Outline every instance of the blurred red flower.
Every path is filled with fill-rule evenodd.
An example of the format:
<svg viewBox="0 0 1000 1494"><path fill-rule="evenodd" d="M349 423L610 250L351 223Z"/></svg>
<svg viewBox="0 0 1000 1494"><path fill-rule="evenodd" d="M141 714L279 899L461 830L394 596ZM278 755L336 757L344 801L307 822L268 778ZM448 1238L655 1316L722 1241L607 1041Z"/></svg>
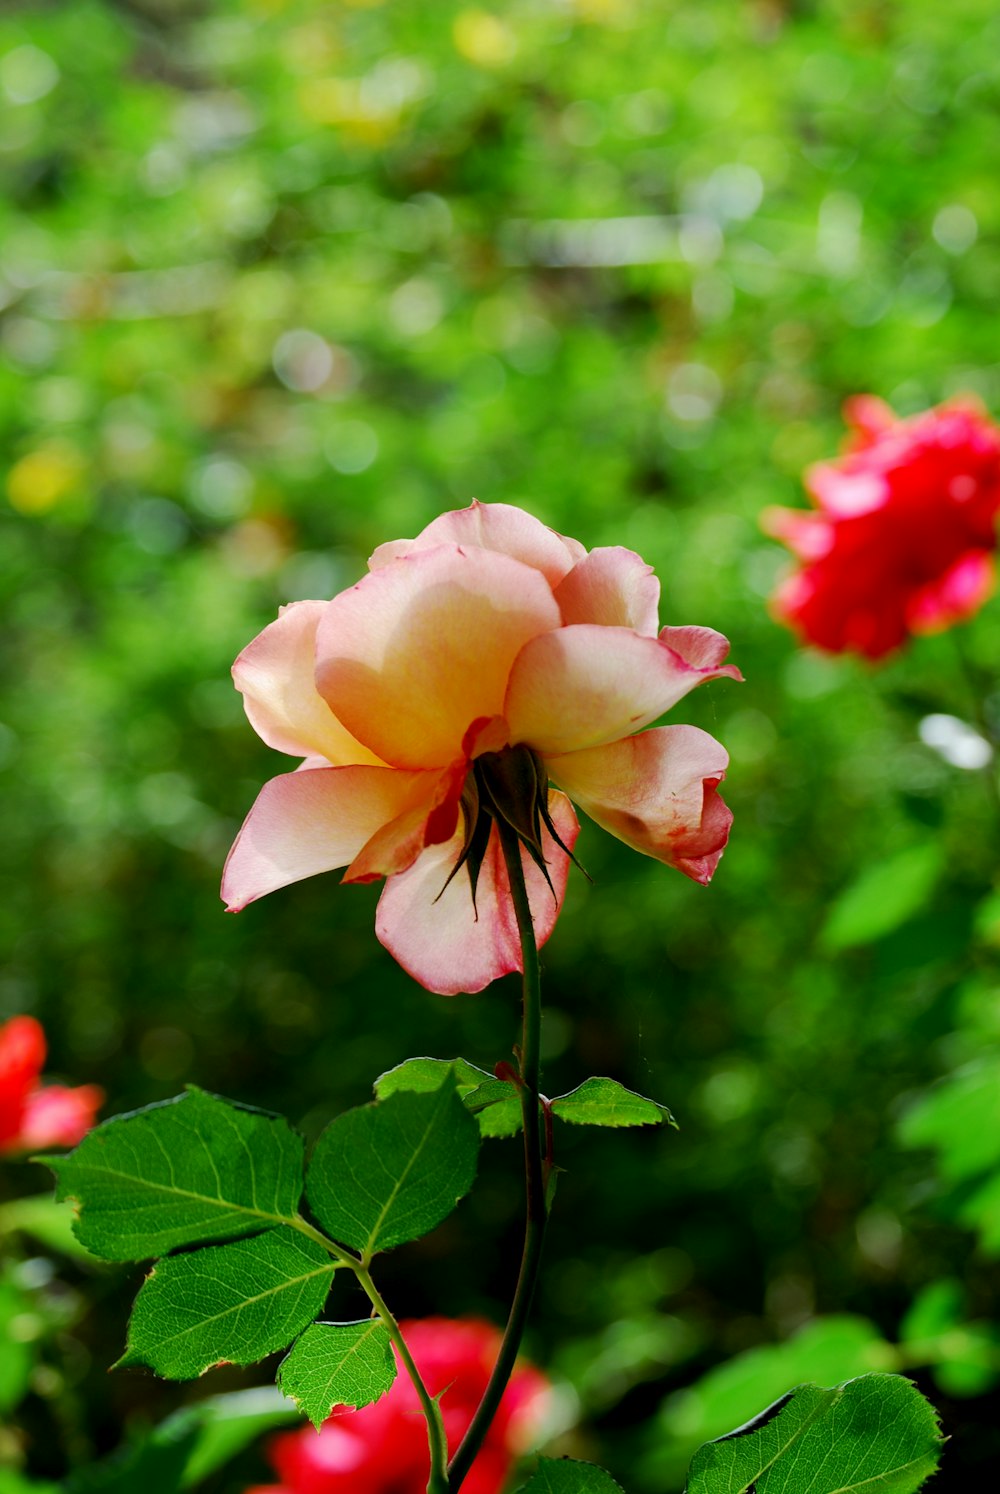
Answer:
<svg viewBox="0 0 1000 1494"><path fill-rule="evenodd" d="M975 613L993 590L997 514L1000 507L1000 430L971 399L949 403L908 419L898 419L887 405L870 395L849 399L844 412L851 434L845 455L810 468L804 482L819 512L771 508L762 517L763 528L788 546L802 564L780 586L772 599L773 614L807 641L831 652L854 651L874 661L900 647L910 635L940 631Z"/></svg>
<svg viewBox="0 0 1000 1494"><path fill-rule="evenodd" d="M43 1028L33 1017L16 1016L0 1027L0 1153L8 1154L53 1145L75 1146L95 1123L96 1113L104 1098L103 1091L94 1084L71 1088L55 1085L42 1087L39 1081L47 1050Z"/></svg>
<svg viewBox="0 0 1000 1494"><path fill-rule="evenodd" d="M430 1466L425 1422L409 1377L401 1367L390 1392L377 1402L359 1410L342 1408L334 1412L318 1433L310 1427L274 1438L267 1453L282 1483L254 1489L247 1494L425 1494ZM401 1329L429 1393L439 1395L450 1455L456 1451L483 1394L500 1345L500 1333L484 1321L432 1318L401 1323ZM548 1383L537 1370L523 1365L515 1370L480 1452L463 1485L463 1494L500 1494L516 1456L529 1446L548 1393Z"/></svg>

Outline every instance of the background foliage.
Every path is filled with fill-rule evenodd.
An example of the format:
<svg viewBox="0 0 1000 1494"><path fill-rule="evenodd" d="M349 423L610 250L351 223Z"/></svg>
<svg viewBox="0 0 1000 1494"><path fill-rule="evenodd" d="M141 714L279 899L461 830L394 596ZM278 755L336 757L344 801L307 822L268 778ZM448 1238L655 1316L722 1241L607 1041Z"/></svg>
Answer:
<svg viewBox="0 0 1000 1494"><path fill-rule="evenodd" d="M1000 900L991 890L998 810L994 775L957 766L920 740L918 722L941 710L968 719L999 654L1000 607L875 671L803 652L767 618L764 600L785 561L756 529L764 504L798 501L802 465L837 448L842 397L869 388L907 412L966 389L1000 410L994 315L1000 284L1000 21L990 0L528 0L488 5L410 0L39 0L7 6L0 21L0 253L5 708L0 743L5 783L0 1016L31 1010L48 1026L52 1070L107 1087L107 1114L171 1095L186 1082L287 1113L309 1136L411 1052L464 1056L489 1069L516 1037L517 984L449 1001L413 986L371 935L376 892L318 878L226 919L216 896L222 858L261 781L281 766L248 729L227 676L232 657L287 599L328 595L357 579L369 549L475 497L517 502L589 545L626 543L654 564L664 583L664 620L725 630L748 684L711 684L679 710L729 747L735 838L708 892L585 829L565 914L547 950L546 1079L556 1093L599 1071L668 1103L682 1126L616 1135L564 1127L559 1202L531 1351L572 1389L583 1421L558 1447L605 1464L632 1494L679 1488L691 1450L796 1383L903 1367L933 1394L952 1439L936 1489L962 1488L996 1460L998 1166L996 1098ZM0 1290L20 1345L0 1370L2 1460L53 1480L146 1421L254 1376L227 1370L189 1388L104 1369L119 1354L137 1271L43 1257L22 1229ZM473 1196L438 1232L386 1259L383 1288L398 1312L501 1313L519 1232L514 1142L489 1141ZM204 1486L234 1492L263 1473L252 1450ZM43 1184L28 1164L3 1169L8 1198Z"/></svg>

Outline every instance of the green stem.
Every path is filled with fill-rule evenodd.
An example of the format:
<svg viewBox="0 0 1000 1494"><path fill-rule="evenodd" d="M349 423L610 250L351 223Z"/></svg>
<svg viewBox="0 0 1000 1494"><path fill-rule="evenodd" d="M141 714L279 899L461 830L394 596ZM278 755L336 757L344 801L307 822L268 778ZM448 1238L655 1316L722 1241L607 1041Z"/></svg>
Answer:
<svg viewBox="0 0 1000 1494"><path fill-rule="evenodd" d="M538 1279L547 1221L546 1193L542 1157L542 1123L539 1087L540 1075L541 990L537 947L525 880L519 839L500 817L497 821L521 943L523 978L523 1018L520 1063L521 1080L520 1091L523 1124L526 1189L526 1222L521 1264L512 1305L496 1363L483 1396L467 1432L448 1469L447 1494L457 1494L480 1449L506 1389L516 1361Z"/></svg>
<svg viewBox="0 0 1000 1494"><path fill-rule="evenodd" d="M359 1283L368 1296L388 1331L391 1340L417 1394L426 1422L431 1464L430 1477L427 1487L427 1494L448 1494L447 1446L443 1423L438 1405L425 1386L396 1320L373 1282L367 1269L357 1265L356 1272Z"/></svg>
<svg viewBox="0 0 1000 1494"><path fill-rule="evenodd" d="M399 1357L414 1387L426 1421L431 1468L427 1494L448 1494L447 1443L439 1408L424 1383L401 1332L397 1321L373 1282L368 1267L349 1251L338 1245L298 1215L294 1221L294 1227L321 1246L342 1266L352 1269L387 1330Z"/></svg>

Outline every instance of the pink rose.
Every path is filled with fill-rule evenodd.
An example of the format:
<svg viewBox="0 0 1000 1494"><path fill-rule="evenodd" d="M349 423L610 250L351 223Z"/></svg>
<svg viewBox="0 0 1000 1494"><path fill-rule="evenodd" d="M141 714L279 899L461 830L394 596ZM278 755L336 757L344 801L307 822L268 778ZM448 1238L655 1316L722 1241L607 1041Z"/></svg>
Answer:
<svg viewBox="0 0 1000 1494"><path fill-rule="evenodd" d="M39 1078L46 1056L46 1042L42 1026L31 1016L15 1016L0 1028L0 1154L28 1151L53 1145L71 1146L79 1142L95 1122L97 1111L103 1101L103 1092L96 1086L90 1085L73 1088L40 1085Z"/></svg>
<svg viewBox="0 0 1000 1494"><path fill-rule="evenodd" d="M808 642L833 652L853 651L875 660L901 646L910 635L943 630L976 612L993 589L997 513L1000 508L1000 431L972 402L949 403L907 420L898 420L888 406L868 395L848 400L844 413L853 435L845 456L816 466L807 473L806 484L820 512L774 509L763 514L763 527L791 549L802 565L781 585L772 600L773 613Z"/></svg>
<svg viewBox="0 0 1000 1494"><path fill-rule="evenodd" d="M377 936L406 970L431 991L477 991L499 976L521 968L520 947L495 820L501 798L526 820L524 864L538 942L548 938L559 912L578 826L569 798L626 843L704 883L710 879L727 840L731 816L717 792L729 760L720 744L696 727L678 725L642 730L703 681L740 672L724 662L729 644L710 628L657 626L658 582L638 555L617 547L586 551L513 506L477 504L436 518L418 537L381 546L370 560L370 574L331 601L293 603L242 652L232 671L252 725L271 747L305 758L299 769L265 783L229 855L221 892L231 912L295 880L346 865L345 882L388 878L375 919Z"/></svg>
<svg viewBox="0 0 1000 1494"><path fill-rule="evenodd" d="M318 1433L310 1427L274 1438L268 1456L282 1482L248 1494L388 1494L424 1494L430 1469L426 1427L411 1380L401 1367L391 1389L382 1399L360 1410L338 1408ZM500 1333L486 1321L433 1318L401 1323L401 1329L424 1383L433 1397L442 1392L441 1407L450 1455L454 1454L483 1396L500 1344ZM500 1494L516 1456L528 1448L542 1416L549 1384L537 1370L524 1366L516 1368L480 1451L463 1485L463 1494Z"/></svg>

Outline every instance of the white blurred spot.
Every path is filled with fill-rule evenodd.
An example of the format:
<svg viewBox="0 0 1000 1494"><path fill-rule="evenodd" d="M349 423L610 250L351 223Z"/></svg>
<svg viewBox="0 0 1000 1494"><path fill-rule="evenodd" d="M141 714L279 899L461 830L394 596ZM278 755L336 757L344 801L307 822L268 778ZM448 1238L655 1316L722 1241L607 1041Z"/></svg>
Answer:
<svg viewBox="0 0 1000 1494"><path fill-rule="evenodd" d="M846 276L856 268L860 247L860 233L863 216L862 204L857 197L848 192L834 191L824 197L819 207L816 254L820 263L831 275Z"/></svg>
<svg viewBox="0 0 1000 1494"><path fill-rule="evenodd" d="M424 277L414 277L398 287L390 298L389 307L390 316L398 331L406 337L417 337L433 329L441 319L444 309L442 297L434 283Z"/></svg>
<svg viewBox="0 0 1000 1494"><path fill-rule="evenodd" d="M286 387L296 392L314 392L322 387L333 371L334 355L328 343L318 334L306 329L295 329L281 335L274 346L272 361L277 376Z"/></svg>
<svg viewBox="0 0 1000 1494"><path fill-rule="evenodd" d="M993 757L993 748L982 735L960 719L946 714L931 714L921 720L918 730L921 741L938 753L940 757L953 766L968 770L978 770L988 765Z"/></svg>
<svg viewBox="0 0 1000 1494"><path fill-rule="evenodd" d="M678 233L678 244L681 256L687 263L697 265L711 264L721 256L724 248L724 238L718 225L712 217L696 213L686 213L681 218Z"/></svg>
<svg viewBox="0 0 1000 1494"><path fill-rule="evenodd" d="M374 462L378 453L378 439L374 430L366 423L356 420L347 420L337 426L324 444L324 453L331 466L337 471L347 475L358 474L368 469Z"/></svg>
<svg viewBox="0 0 1000 1494"><path fill-rule="evenodd" d="M177 148L169 144L161 143L151 148L142 160L141 171L148 193L153 196L167 196L179 190L187 180L187 168L184 156Z"/></svg>
<svg viewBox="0 0 1000 1494"><path fill-rule="evenodd" d="M202 153L231 149L252 133L257 127L256 115L245 97L236 91L216 91L202 93L184 98L175 111L175 130L191 151Z"/></svg>
<svg viewBox="0 0 1000 1494"><path fill-rule="evenodd" d="M584 148L595 145L601 138L604 132L604 116L601 107L586 99L579 99L570 103L562 112L559 122L560 131L568 143L574 146Z"/></svg>
<svg viewBox="0 0 1000 1494"><path fill-rule="evenodd" d="M128 516L127 526L137 545L148 554L160 556L174 553L184 544L188 533L187 519L182 510L169 500L151 497L136 501Z"/></svg>
<svg viewBox="0 0 1000 1494"><path fill-rule="evenodd" d="M190 492L193 503L206 516L214 519L225 520L243 517L249 511L253 480L251 474L242 464L229 457L214 454L196 465L190 481Z"/></svg>
<svg viewBox="0 0 1000 1494"><path fill-rule="evenodd" d="M0 60L0 86L11 104L20 105L36 102L51 92L59 82L60 71L54 60L45 52L30 43L9 50Z"/></svg>
<svg viewBox="0 0 1000 1494"><path fill-rule="evenodd" d="M964 254L975 243L978 236L978 222L974 213L967 207L961 204L951 204L942 208L935 217L932 227L932 234L937 243L948 253L957 256Z"/></svg>
<svg viewBox="0 0 1000 1494"><path fill-rule="evenodd" d="M764 188L762 177L753 167L739 163L727 163L716 168L707 179L697 185L692 192L692 206L721 223L745 221L753 216L763 200Z"/></svg>
<svg viewBox="0 0 1000 1494"><path fill-rule="evenodd" d="M734 303L734 290L731 280L721 272L708 271L697 276L693 281L691 294L692 308L700 321L711 324L726 320L732 312Z"/></svg>
<svg viewBox="0 0 1000 1494"><path fill-rule="evenodd" d="M667 385L667 405L671 413L679 420L695 424L699 424L712 419L722 396L722 386L717 374L709 367L694 362L678 365L670 374Z"/></svg>

